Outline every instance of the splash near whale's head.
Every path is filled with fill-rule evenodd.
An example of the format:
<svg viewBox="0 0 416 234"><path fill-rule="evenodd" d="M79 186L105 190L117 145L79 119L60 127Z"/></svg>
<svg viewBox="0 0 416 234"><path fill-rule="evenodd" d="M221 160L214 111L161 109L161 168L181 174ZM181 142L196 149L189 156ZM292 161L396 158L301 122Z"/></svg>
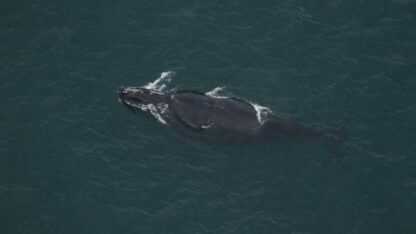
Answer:
<svg viewBox="0 0 416 234"><path fill-rule="evenodd" d="M130 108L135 110L139 110L149 112L157 119L162 123L166 125L166 122L162 116L162 114L166 111L167 107L167 101L168 97L166 93L161 91L144 88L138 87L128 87L124 88L119 88L119 100Z"/></svg>
<svg viewBox="0 0 416 234"><path fill-rule="evenodd" d="M145 85L140 87L130 87L120 88L118 91L119 101L134 110L149 112L160 122L163 124L166 124L165 117L166 112L168 108L168 94L164 91L168 84L171 80L175 73L171 71L162 72L156 80Z"/></svg>

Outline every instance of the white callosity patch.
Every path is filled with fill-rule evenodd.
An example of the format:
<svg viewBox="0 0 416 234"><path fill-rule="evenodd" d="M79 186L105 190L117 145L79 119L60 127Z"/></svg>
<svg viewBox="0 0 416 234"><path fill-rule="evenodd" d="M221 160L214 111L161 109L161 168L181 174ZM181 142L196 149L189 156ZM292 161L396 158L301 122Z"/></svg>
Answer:
<svg viewBox="0 0 416 234"><path fill-rule="evenodd" d="M133 93L138 92L142 93L142 92L139 88L133 87L127 87L123 90L125 90L125 92L129 93Z"/></svg>
<svg viewBox="0 0 416 234"><path fill-rule="evenodd" d="M259 123L262 124L264 123L264 118L269 114L273 112L267 107L262 106L255 103L250 102L250 103L256 111L256 116Z"/></svg>
<svg viewBox="0 0 416 234"><path fill-rule="evenodd" d="M143 86L143 88L152 89L161 91L165 89L167 85L172 79L172 78L175 74L176 73L172 71L168 71L166 72L162 72L159 78L152 82L147 84L148 85Z"/></svg>

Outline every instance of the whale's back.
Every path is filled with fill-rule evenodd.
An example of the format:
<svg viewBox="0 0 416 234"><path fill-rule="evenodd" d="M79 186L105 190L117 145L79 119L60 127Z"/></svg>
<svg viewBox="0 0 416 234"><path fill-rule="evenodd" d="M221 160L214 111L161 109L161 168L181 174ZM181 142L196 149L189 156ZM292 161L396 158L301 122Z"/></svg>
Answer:
<svg viewBox="0 0 416 234"><path fill-rule="evenodd" d="M234 98L219 98L208 96L203 94L190 91L182 91L171 94L170 106L177 119L189 126L195 129L213 128L218 129L241 131L249 131L260 126L256 116L256 111L251 104Z"/></svg>

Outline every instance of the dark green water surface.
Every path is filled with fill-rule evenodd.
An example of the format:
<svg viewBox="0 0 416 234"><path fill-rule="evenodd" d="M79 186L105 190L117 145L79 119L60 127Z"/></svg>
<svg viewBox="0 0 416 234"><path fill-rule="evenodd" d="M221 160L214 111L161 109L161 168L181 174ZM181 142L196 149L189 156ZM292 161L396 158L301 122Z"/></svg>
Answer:
<svg viewBox="0 0 416 234"><path fill-rule="evenodd" d="M75 1L0 1L0 233L291 233L295 234L348 233L416 233L416 2L411 0L349 1L332 0L322 1ZM333 127L345 114L349 119L341 164L334 165L326 147L318 143L293 140L263 144L247 144L236 142L220 142L181 135L148 116L133 113L117 101L118 87L130 85L140 86L157 79L165 70L177 73L168 87L187 88L205 92L224 85L227 92L268 107L281 116L320 129Z"/></svg>

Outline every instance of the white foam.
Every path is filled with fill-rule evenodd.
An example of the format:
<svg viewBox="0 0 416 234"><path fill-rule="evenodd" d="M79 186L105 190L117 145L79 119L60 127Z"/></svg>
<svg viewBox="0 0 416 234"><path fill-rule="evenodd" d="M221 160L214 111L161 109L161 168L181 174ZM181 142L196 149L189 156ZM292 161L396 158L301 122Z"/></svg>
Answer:
<svg viewBox="0 0 416 234"><path fill-rule="evenodd" d="M203 129L207 129L212 128L213 124L212 126L212 123L208 123L207 125L202 125L201 128Z"/></svg>
<svg viewBox="0 0 416 234"><path fill-rule="evenodd" d="M163 119L161 114L160 114L158 109L155 105L149 104L147 105L149 109L151 114L160 122L163 124L167 124L167 122Z"/></svg>
<svg viewBox="0 0 416 234"><path fill-rule="evenodd" d="M172 71L168 71L166 72L162 72L160 76L154 81L147 84L143 86L143 88L152 89L161 91L165 89L167 85L172 79L172 78L175 74L176 73Z"/></svg>
<svg viewBox="0 0 416 234"><path fill-rule="evenodd" d="M126 103L131 106L133 106L143 111L149 111L157 120L163 124L167 124L167 122L163 119L161 114L165 113L167 109L168 105L166 104L161 104L156 106L153 104L138 104L132 103L127 101Z"/></svg>
<svg viewBox="0 0 416 234"><path fill-rule="evenodd" d="M250 102L248 102L252 105L256 112L256 116L259 123L262 124L263 124L266 116L272 112L270 109L270 108L262 106L256 103ZM225 87L217 87L210 91L205 93L207 95L216 98L229 98L229 97L221 95L220 93L223 91L224 91ZM201 126L204 128L208 128L211 126Z"/></svg>
<svg viewBox="0 0 416 234"><path fill-rule="evenodd" d="M228 98L225 96L220 95L220 91L221 92L226 88L224 87L217 87L212 90L205 93L208 97L209 96L216 98Z"/></svg>
<svg viewBox="0 0 416 234"><path fill-rule="evenodd" d="M143 105L145 104L134 104L128 103L128 104L136 107L142 110L143 111L149 111L159 122L163 124L168 124L162 116L167 110L169 105L165 104L158 104L160 105L149 104ZM153 90L163 91L167 86L172 79L175 74L175 72L171 71L165 71L167 72L162 72L158 78L154 81L147 84L141 87L148 89Z"/></svg>
<svg viewBox="0 0 416 234"><path fill-rule="evenodd" d="M256 111L256 116L259 123L262 124L264 123L264 117L265 117L269 114L273 112L267 107L262 106L252 102L250 102L250 103Z"/></svg>
<svg viewBox="0 0 416 234"><path fill-rule="evenodd" d="M157 108L160 112L162 114L163 114L167 111L168 107L168 104L159 104L158 103Z"/></svg>

